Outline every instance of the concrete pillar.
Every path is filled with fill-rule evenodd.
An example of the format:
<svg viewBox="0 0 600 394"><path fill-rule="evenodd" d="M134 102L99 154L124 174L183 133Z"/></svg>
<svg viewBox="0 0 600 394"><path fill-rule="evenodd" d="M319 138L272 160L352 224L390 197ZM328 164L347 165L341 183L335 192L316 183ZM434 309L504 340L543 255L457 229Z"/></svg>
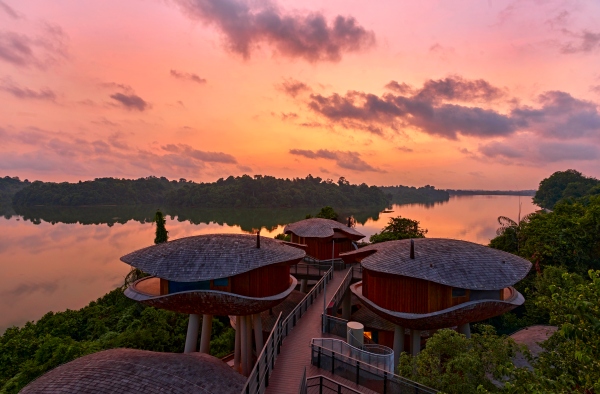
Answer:
<svg viewBox="0 0 600 394"><path fill-rule="evenodd" d="M188 327L185 344L184 353L196 352L197 340L199 330L200 318L200 314L190 314L189 317Z"/></svg>
<svg viewBox="0 0 600 394"><path fill-rule="evenodd" d="M256 353L257 357L258 357L263 347L263 339L262 324L262 320L260 314L254 314L252 318L253 319L254 333L255 337Z"/></svg>
<svg viewBox="0 0 600 394"><path fill-rule="evenodd" d="M200 346L200 353L210 354L210 341L212 329L212 320L213 316L208 314L204 314L203 317L201 337Z"/></svg>
<svg viewBox="0 0 600 394"><path fill-rule="evenodd" d="M240 334L241 338L241 359L242 373L244 376L248 376L250 372L248 369L249 360L248 359L248 349L249 345L246 333L248 331L246 316L240 316L241 325L240 326L241 330Z"/></svg>
<svg viewBox="0 0 600 394"><path fill-rule="evenodd" d="M236 328L235 337L234 360L234 369L241 373L241 368L240 370L241 364L241 320L240 316L236 316L235 319Z"/></svg>
<svg viewBox="0 0 600 394"><path fill-rule="evenodd" d="M342 302L342 318L345 320L350 320L351 314L351 307L352 309L351 300L351 292L348 287L345 293Z"/></svg>
<svg viewBox="0 0 600 394"><path fill-rule="evenodd" d="M404 343L405 331L404 327L399 326L395 324L394 341L393 345L394 357L394 372L398 365L400 355L404 350Z"/></svg>
<svg viewBox="0 0 600 394"><path fill-rule="evenodd" d="M466 336L466 338L471 338L470 325L471 324L467 323L458 326L458 332Z"/></svg>
<svg viewBox="0 0 600 394"><path fill-rule="evenodd" d="M307 289L308 285L307 283L308 279L301 279L300 292L305 293L307 293Z"/></svg>
<svg viewBox="0 0 600 394"><path fill-rule="evenodd" d="M247 355L246 353L247 366L246 368L247 372L244 376L249 376L251 372L253 366L252 345L252 322L251 315L245 316L246 324L246 332L245 330L246 337L245 339L247 344L246 349Z"/></svg>
<svg viewBox="0 0 600 394"><path fill-rule="evenodd" d="M411 330L411 354L412 356L416 356L420 351L421 334L421 330Z"/></svg>

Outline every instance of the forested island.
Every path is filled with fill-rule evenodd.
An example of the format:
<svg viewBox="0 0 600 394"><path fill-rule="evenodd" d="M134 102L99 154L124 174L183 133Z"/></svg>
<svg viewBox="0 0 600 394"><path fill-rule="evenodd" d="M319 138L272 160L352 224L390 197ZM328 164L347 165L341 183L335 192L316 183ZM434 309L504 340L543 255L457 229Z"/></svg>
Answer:
<svg viewBox="0 0 600 394"><path fill-rule="evenodd" d="M423 203L428 204L448 201L450 196L448 192L444 190L438 190L433 186L427 185L419 188L400 185L395 186L381 186L380 188L388 197L392 203L401 204Z"/></svg>
<svg viewBox="0 0 600 394"><path fill-rule="evenodd" d="M447 189L446 192L448 192L450 196L460 196L483 195L498 195L521 196L534 196L537 190L463 190Z"/></svg>

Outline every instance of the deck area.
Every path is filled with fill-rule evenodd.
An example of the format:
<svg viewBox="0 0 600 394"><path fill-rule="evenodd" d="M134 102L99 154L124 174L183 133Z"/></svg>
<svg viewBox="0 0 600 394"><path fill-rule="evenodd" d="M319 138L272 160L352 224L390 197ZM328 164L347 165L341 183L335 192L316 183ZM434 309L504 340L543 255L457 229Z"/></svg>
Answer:
<svg viewBox="0 0 600 394"><path fill-rule="evenodd" d="M311 350L310 346L312 338L320 338L330 336L321 333L321 315L323 311L323 294L321 293L317 298L315 302L302 317L298 324L282 343L281 352L278 357L266 391L267 394L276 394L297 393L305 368L307 369L307 377L317 375L326 375L327 372L311 365ZM333 272L333 278L328 284L326 290L327 303L329 304L335 292L343 280L349 268ZM351 383L339 377L329 374L332 379L354 388ZM371 392L362 387L360 392Z"/></svg>

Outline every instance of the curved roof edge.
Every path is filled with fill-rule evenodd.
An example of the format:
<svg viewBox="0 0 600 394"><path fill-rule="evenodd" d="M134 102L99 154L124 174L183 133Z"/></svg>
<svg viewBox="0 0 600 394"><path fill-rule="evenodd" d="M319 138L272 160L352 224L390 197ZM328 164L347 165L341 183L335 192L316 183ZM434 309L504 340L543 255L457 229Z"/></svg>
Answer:
<svg viewBox="0 0 600 394"><path fill-rule="evenodd" d="M363 238L366 236L352 228L334 220L319 218L310 218L289 224L284 227L284 233L293 233L299 237L318 238L325 238L332 237L337 232L342 232L348 236L351 240L358 240Z"/></svg>
<svg viewBox="0 0 600 394"><path fill-rule="evenodd" d="M532 266L531 262L518 256L482 245L466 241L441 238L419 238L414 240L414 259L410 258L410 239L390 241L375 244L353 251L344 253L340 255L346 262L359 261L364 268L378 273L406 276L425 280L449 286L475 290L498 290L513 285L523 279L530 270Z"/></svg>

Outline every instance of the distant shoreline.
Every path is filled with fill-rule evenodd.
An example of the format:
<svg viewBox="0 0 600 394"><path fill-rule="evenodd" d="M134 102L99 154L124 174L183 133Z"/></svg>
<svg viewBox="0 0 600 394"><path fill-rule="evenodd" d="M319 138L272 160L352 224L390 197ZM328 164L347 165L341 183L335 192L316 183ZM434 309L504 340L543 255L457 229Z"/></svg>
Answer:
<svg viewBox="0 0 600 394"><path fill-rule="evenodd" d="M446 189L447 192L452 196L478 195L497 195L520 196L527 196L532 197L536 194L536 190L460 190Z"/></svg>

